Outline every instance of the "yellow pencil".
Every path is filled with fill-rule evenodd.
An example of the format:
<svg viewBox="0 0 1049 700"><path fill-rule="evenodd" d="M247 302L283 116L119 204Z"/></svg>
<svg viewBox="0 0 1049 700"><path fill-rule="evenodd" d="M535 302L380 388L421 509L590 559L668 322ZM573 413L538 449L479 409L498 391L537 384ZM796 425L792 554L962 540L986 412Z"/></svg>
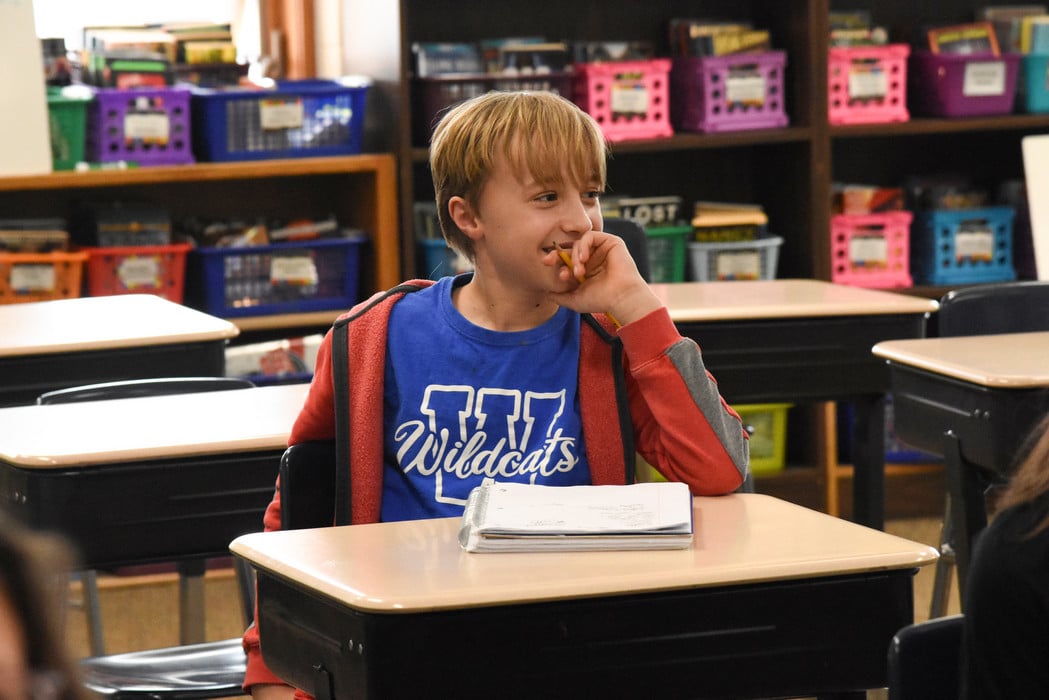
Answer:
<svg viewBox="0 0 1049 700"><path fill-rule="evenodd" d="M558 253L561 259L570 270L573 268L571 257L565 249L558 249ZM609 312L605 312L605 314L612 322L616 328L620 328L622 326L615 317ZM581 284L586 281L585 274L578 276L577 281Z"/></svg>

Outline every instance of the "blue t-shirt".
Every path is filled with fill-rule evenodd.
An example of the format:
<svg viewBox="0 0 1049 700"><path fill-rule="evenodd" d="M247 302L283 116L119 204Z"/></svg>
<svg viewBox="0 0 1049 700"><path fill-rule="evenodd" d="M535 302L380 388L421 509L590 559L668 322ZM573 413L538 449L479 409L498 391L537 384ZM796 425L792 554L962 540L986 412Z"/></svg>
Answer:
<svg viewBox="0 0 1049 700"><path fill-rule="evenodd" d="M551 319L537 328L518 332L496 332L473 325L454 308L451 295L455 280L462 284L468 277L444 278L430 287L407 295L394 305L389 324L385 377L385 459L381 519L389 521L460 515L470 490L488 477L498 480L555 485L590 484L591 480L583 443L578 391L580 315L562 307Z"/></svg>

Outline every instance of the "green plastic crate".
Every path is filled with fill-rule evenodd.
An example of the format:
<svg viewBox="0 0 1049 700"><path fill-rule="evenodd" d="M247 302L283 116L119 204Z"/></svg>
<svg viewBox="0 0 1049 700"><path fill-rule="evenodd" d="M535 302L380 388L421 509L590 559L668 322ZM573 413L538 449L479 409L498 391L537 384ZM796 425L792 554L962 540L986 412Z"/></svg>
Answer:
<svg viewBox="0 0 1049 700"><path fill-rule="evenodd" d="M655 227L646 229L650 267L651 283L668 283L685 281L686 267L686 255L688 238L693 233L690 225L683 226Z"/></svg>
<svg viewBox="0 0 1049 700"><path fill-rule="evenodd" d="M792 404L783 403L779 404L750 404L733 406L746 426L750 426L753 430L750 440L750 471L755 476L766 476L780 472L785 468L787 413Z"/></svg>
<svg viewBox="0 0 1049 700"><path fill-rule="evenodd" d="M49 86L47 94L49 113L49 126L53 166L53 170L73 170L79 162L84 161L87 108L92 99L89 95Z"/></svg>

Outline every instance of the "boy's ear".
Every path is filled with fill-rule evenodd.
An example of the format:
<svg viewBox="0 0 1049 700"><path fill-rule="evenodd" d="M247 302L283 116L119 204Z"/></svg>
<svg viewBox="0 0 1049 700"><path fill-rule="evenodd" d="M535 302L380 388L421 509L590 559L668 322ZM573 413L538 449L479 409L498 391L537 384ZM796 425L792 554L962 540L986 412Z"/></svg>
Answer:
<svg viewBox="0 0 1049 700"><path fill-rule="evenodd" d="M465 198L458 196L450 198L448 205L450 216L456 225L465 235L471 239L475 239L479 237L480 233L479 223L475 212Z"/></svg>

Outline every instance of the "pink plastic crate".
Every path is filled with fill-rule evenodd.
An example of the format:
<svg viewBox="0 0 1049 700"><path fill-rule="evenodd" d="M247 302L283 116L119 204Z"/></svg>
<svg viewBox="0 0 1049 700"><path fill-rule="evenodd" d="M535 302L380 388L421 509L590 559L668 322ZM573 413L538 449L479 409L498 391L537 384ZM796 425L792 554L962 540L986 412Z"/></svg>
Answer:
<svg viewBox="0 0 1049 700"><path fill-rule="evenodd" d="M907 287L912 285L909 263L911 212L893 211L880 213L859 215L843 214L831 216L831 237L832 281L836 283L875 288Z"/></svg>
<svg viewBox="0 0 1049 700"><path fill-rule="evenodd" d="M927 116L972 116L1008 114L1013 110L1020 59L1020 54L984 55L935 54L925 50L917 50L911 58L911 101L915 111Z"/></svg>
<svg viewBox="0 0 1049 700"><path fill-rule="evenodd" d="M574 88L574 101L595 118L609 141L666 137L674 134L669 117L669 76L671 65L670 59L650 59L652 60L577 64Z"/></svg>
<svg viewBox="0 0 1049 700"><path fill-rule="evenodd" d="M671 122L674 128L684 131L714 132L783 127L789 122L784 110L784 72L787 54L783 51L771 51L762 53L709 57L680 57L674 59L671 74Z"/></svg>
<svg viewBox="0 0 1049 700"><path fill-rule="evenodd" d="M885 123L910 120L906 104L907 90L907 60L910 50L906 44L891 44L886 46L836 47L830 49L828 65L828 121L833 124Z"/></svg>
<svg viewBox="0 0 1049 700"><path fill-rule="evenodd" d="M190 124L190 90L177 88L136 88L132 89L98 88L95 93L95 99L89 111L85 150L89 161L98 162L129 161L145 166L193 163Z"/></svg>

